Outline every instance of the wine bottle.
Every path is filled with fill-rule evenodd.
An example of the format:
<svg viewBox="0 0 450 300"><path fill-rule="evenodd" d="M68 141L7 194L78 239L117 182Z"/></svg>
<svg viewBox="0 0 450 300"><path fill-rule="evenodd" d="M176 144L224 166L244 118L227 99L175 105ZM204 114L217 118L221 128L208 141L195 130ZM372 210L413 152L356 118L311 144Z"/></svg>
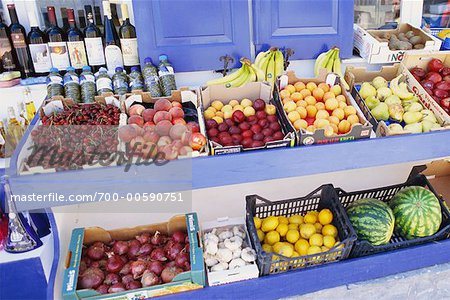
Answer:
<svg viewBox="0 0 450 300"><path fill-rule="evenodd" d="M75 20L74 11L73 9L67 9L68 22L70 27L67 33L68 41L67 43L71 66L76 69L81 70L83 66L88 65L83 33L77 28Z"/></svg>
<svg viewBox="0 0 450 300"><path fill-rule="evenodd" d="M27 38L31 55L32 60L35 73L35 76L46 76L49 72L52 67L49 50L46 37L44 33L40 30L35 11L29 9L28 16L30 23L31 30L28 34Z"/></svg>
<svg viewBox="0 0 450 300"><path fill-rule="evenodd" d="M113 3L111 3L111 14L114 26L116 27L116 30L118 30L121 25L120 21L119 20L117 9L117 4Z"/></svg>
<svg viewBox="0 0 450 300"><path fill-rule="evenodd" d="M51 25L50 29L47 31L48 43L52 65L56 68L62 71L63 70L70 66L70 61L67 46L66 40L66 36L63 30L58 26L55 13L55 8L52 6L48 6L47 9L48 13L49 21Z"/></svg>
<svg viewBox="0 0 450 300"><path fill-rule="evenodd" d="M19 23L16 10L14 4L8 4L7 7L9 11L11 22L9 29L11 36L12 43L17 59L18 66L21 72L22 78L25 78L33 76L33 70L31 61L31 57L26 41L26 33L24 27Z"/></svg>
<svg viewBox="0 0 450 300"><path fill-rule="evenodd" d="M88 17L88 16L90 12L93 16L92 6L90 5L85 5L84 7L85 15L85 19L88 20ZM89 23L87 20L86 25L87 27L89 24Z"/></svg>
<svg viewBox="0 0 450 300"><path fill-rule="evenodd" d="M103 45L102 36L100 31L94 23L92 12L88 12L88 25L84 30L86 50L87 50L87 55L89 63L92 67L94 73L96 73L101 67L105 67L105 58Z"/></svg>
<svg viewBox="0 0 450 300"><path fill-rule="evenodd" d="M105 55L107 67L109 71L114 71L118 67L123 67L123 63L122 52L120 46L120 41L115 27L112 20L110 5L109 1L103 1L104 22L105 32L104 36L105 42Z"/></svg>
<svg viewBox="0 0 450 300"><path fill-rule="evenodd" d="M130 23L129 17L128 8L127 4L122 4L121 7L123 21L122 25L119 30L120 41L122 49L123 59L125 70L130 73L132 67L140 67L138 49L138 45L135 27Z"/></svg>
<svg viewBox="0 0 450 300"><path fill-rule="evenodd" d="M67 12L67 8L63 7L60 8L62 23L62 30L66 33L69 28L68 17Z"/></svg>
<svg viewBox="0 0 450 300"><path fill-rule="evenodd" d="M8 26L4 23L1 14L0 17L0 55L1 67L2 71L13 71L17 68L16 63L17 59L15 57L15 53L12 48L11 43L9 36L9 30Z"/></svg>
<svg viewBox="0 0 450 300"><path fill-rule="evenodd" d="M103 37L104 33L104 25L103 25L101 16L100 7L98 6L94 6L94 10L95 22L96 25L99 29Z"/></svg>

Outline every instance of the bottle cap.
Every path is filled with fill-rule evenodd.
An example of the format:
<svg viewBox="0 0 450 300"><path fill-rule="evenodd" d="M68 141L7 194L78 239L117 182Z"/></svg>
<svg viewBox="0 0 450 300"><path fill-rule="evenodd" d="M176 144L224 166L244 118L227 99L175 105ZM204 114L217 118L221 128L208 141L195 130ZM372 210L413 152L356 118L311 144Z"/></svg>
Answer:
<svg viewBox="0 0 450 300"><path fill-rule="evenodd" d="M115 72L123 72L123 68L121 67L116 67Z"/></svg>
<svg viewBox="0 0 450 300"><path fill-rule="evenodd" d="M168 59L167 55L163 54L159 56L159 60L162 61L168 60Z"/></svg>
<svg viewBox="0 0 450 300"><path fill-rule="evenodd" d="M50 70L51 73L57 73L60 71L56 68L52 67Z"/></svg>
<svg viewBox="0 0 450 300"><path fill-rule="evenodd" d="M144 64L151 63L152 63L152 59L150 57L146 57L144 60Z"/></svg>
<svg viewBox="0 0 450 300"><path fill-rule="evenodd" d="M68 72L73 71L75 71L75 68L71 67L69 67L65 70Z"/></svg>
<svg viewBox="0 0 450 300"><path fill-rule="evenodd" d="M135 67L137 66L133 67L132 66L131 71L139 71L139 67Z"/></svg>
<svg viewBox="0 0 450 300"><path fill-rule="evenodd" d="M107 72L107 69L105 67L101 67L99 70L99 72Z"/></svg>
<svg viewBox="0 0 450 300"><path fill-rule="evenodd" d="M82 71L91 71L91 67L89 66L84 66L82 69Z"/></svg>

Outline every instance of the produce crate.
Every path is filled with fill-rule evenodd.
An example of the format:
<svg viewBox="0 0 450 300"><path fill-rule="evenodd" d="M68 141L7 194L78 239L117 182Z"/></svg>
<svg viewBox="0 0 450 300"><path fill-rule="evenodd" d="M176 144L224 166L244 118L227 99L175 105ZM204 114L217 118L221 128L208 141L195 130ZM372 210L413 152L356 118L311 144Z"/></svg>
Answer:
<svg viewBox="0 0 450 300"><path fill-rule="evenodd" d="M393 196L404 187L411 186L419 186L427 188L436 195L440 203L442 214L442 222L439 231L432 236L409 240L406 239L394 233L388 244L376 246L371 245L368 241L360 240L355 240L350 257L359 257L372 254L419 245L429 242L445 239L450 236L450 214L443 199L434 189L428 180L424 175L415 173L414 168L409 178L405 183L378 188L352 192L346 192L340 188L336 188L339 200L345 208L358 199L367 198L375 198L384 202L390 201Z"/></svg>
<svg viewBox="0 0 450 300"><path fill-rule="evenodd" d="M406 76L406 82L418 96L424 104L435 112L443 120L448 124L450 124L450 115L445 112L439 104L435 101L431 95L427 93L420 83L416 80L409 70L417 66L422 68L426 70L428 62L433 58L440 59L446 67L450 67L450 51L443 51L434 53L426 54L407 54L401 64L401 69L402 73Z"/></svg>
<svg viewBox="0 0 450 300"><path fill-rule="evenodd" d="M68 250L62 287L62 295L63 299L107 299L111 300L116 299L144 299L202 288L205 284L205 273L203 261L203 252L199 240L199 225L196 213L189 213L185 215L178 215L171 218L168 222L148 225L144 225L132 228L126 228L111 230L107 230L98 227L86 228L77 228L73 230ZM77 290L77 283L83 244L91 244L97 241L107 243L113 240L129 240L135 238L135 236L144 232L154 233L156 231L166 234L176 230L186 230L189 236L191 269L189 272L184 272L177 275L172 282L118 293L101 295L94 290L89 289Z"/></svg>
<svg viewBox="0 0 450 300"><path fill-rule="evenodd" d="M336 74L332 73L327 74L323 72L320 73L318 78L314 78L310 79L306 78L297 78L294 71L288 71L287 74L278 77L274 94L274 100L278 110L288 130L295 132L297 136L297 144L301 145L324 144L349 141L366 138L370 137L372 126L361 112L357 109L356 109L360 124L352 126L349 132L345 134L338 134L330 136L325 135L324 129L317 129L312 133L301 128L298 132L288 118L279 95L280 90L289 84L294 84L299 81L306 83L308 82L312 82L316 83L325 82L330 85L340 84L342 92L347 101L347 105L357 107L353 100L340 82L339 78Z"/></svg>
<svg viewBox="0 0 450 300"><path fill-rule="evenodd" d="M442 39L437 36L438 35L440 31L448 29L449 28L430 28L430 32L433 36L442 41L442 44L440 49L444 51L446 50L450 50L450 38L448 38Z"/></svg>
<svg viewBox="0 0 450 300"><path fill-rule="evenodd" d="M274 104L274 99L271 92L272 88L268 83L258 82L253 82L236 88L229 88L219 85L215 85L201 88L202 106L202 112L204 113L205 107L209 106L214 100L218 100L226 104L234 99L241 100L245 98L252 100L261 99L267 103ZM296 145L295 137L295 133L288 128L281 118L282 114L277 107L276 115L277 115L282 131L285 136L283 140L268 142L263 147L251 148L245 148L242 146L223 146L210 140L209 143L211 151L211 155L217 155L243 152L260 149L268 149L284 147L292 147Z"/></svg>
<svg viewBox="0 0 450 300"><path fill-rule="evenodd" d="M253 247L257 252L257 260L261 275L275 274L297 269L307 268L334 262L345 259L349 256L353 244L356 239L356 235L342 206L339 201L332 185L328 184L320 187L304 197L278 201L271 201L257 195L250 195L246 197L246 221ZM312 210L319 210L326 208L330 209L333 214L333 219L332 224L337 228L340 244L326 252L322 253L291 258L274 253L268 253L262 250L261 244L258 238L257 231L253 220L254 216L264 218L272 215L277 216L284 216L288 217L292 215L305 213Z"/></svg>
<svg viewBox="0 0 450 300"><path fill-rule="evenodd" d="M424 31L409 24L404 23L398 25L397 29L389 30L366 30L354 23L354 46L359 52L361 57L367 60L369 64L377 64L401 62L406 52L428 52L439 51L442 42L437 38L429 34ZM388 32L396 33L409 31L410 30L414 31L416 35L418 35L425 41L425 48L418 50L390 50L387 42L381 42L374 37L383 33Z"/></svg>
<svg viewBox="0 0 450 300"><path fill-rule="evenodd" d="M359 91L363 82L371 82L376 76L381 76L388 81L390 81L402 73L404 74L404 69L401 64L397 63L391 66L384 66L378 71L369 71L363 67L355 67L351 66L347 67L346 71L344 76L350 87L352 96L365 116L372 125L377 136L377 137L398 135L399 133L392 132L387 126L394 121L390 119L386 121L379 121L375 119L364 101L360 95ZM439 123L443 128L432 129L432 131L443 130L450 126L450 122L447 122L446 119L442 118L442 114L436 110L434 106L427 105L426 101L419 97L422 106L430 109L435 115ZM408 87L417 95L417 94L407 80ZM409 131L404 131L400 134L409 134Z"/></svg>

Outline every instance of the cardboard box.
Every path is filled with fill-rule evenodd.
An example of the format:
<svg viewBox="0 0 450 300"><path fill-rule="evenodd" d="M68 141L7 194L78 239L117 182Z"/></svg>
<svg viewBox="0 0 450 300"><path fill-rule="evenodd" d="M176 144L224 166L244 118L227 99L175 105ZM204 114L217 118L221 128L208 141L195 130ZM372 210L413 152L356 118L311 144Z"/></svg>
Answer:
<svg viewBox="0 0 450 300"><path fill-rule="evenodd" d="M208 285L213 286L235 282L245 280L257 278L259 277L259 270L255 259L255 262L252 263L233 270L216 271L214 272L210 271L208 267L206 267L206 271L208 279ZM252 247L249 237L248 231L245 224L245 218L227 218L220 218L215 221L207 222L202 223L202 241L204 234L211 232L215 227L218 231L223 230L232 230L234 226L238 226L245 231L246 237L244 241L245 246L241 248Z"/></svg>
<svg viewBox="0 0 450 300"><path fill-rule="evenodd" d="M408 53L403 60L401 65L401 69L402 73L406 76L406 81L413 91L427 107L434 111L436 115L443 120L446 124L450 124L450 115L444 111L440 105L429 95L418 81L414 77L409 70L417 66L426 70L428 62L433 58L439 59L443 62L445 66L450 67L450 51L444 51L440 52L436 52L431 54L418 54Z"/></svg>
<svg viewBox="0 0 450 300"><path fill-rule="evenodd" d="M210 106L213 101L218 100L225 104L229 103L233 99L241 100L245 98L252 100L261 99L267 103L274 104L271 86L267 83L259 82L253 82L236 88L229 88L219 85L215 85L201 88L202 110L203 114L205 108ZM282 131L285 135L283 140L268 142L263 147L251 148L245 148L241 146L223 146L210 140L209 143L212 155L217 155L235 153L260 149L267 149L285 147L292 147L296 145L294 132L288 129L282 121L280 117L280 112L277 107L277 115Z"/></svg>
<svg viewBox="0 0 450 300"><path fill-rule="evenodd" d="M377 64L401 62L406 52L416 53L421 52L428 52L439 51L442 42L438 39L420 29L408 24L404 23L398 25L397 29L389 30L366 30L354 23L354 46L359 52L361 57L365 58L369 64ZM425 42L425 48L418 50L390 50L388 46L388 42L382 42L375 38L387 33L393 33L397 34L401 32L406 32L411 30L414 31L415 35L420 35Z"/></svg>
<svg viewBox="0 0 450 300"><path fill-rule="evenodd" d="M300 81L305 83L310 82L318 83L325 82L330 85L334 85L339 84L347 101L347 105L357 107L344 87L340 82L339 78L336 74L332 73L327 74L323 72L320 73L318 78L297 78L293 71L288 71L286 75L278 76L275 97L275 102L284 122L290 130L296 132L297 136L298 145L326 144L328 143L343 142L370 137L372 126L367 120L361 112L356 109L360 124L353 125L348 133L344 134L339 134L331 136L326 136L324 129L316 129L313 133L302 129L297 132L293 125L288 118L279 95L280 90L289 84L294 84Z"/></svg>
<svg viewBox="0 0 450 300"><path fill-rule="evenodd" d="M450 156L448 158L432 162L426 165L426 169L422 173L427 177L437 193L439 193L446 202L448 208L450 205Z"/></svg>
<svg viewBox="0 0 450 300"><path fill-rule="evenodd" d="M397 63L391 66L384 66L378 71L369 71L363 67L354 67L350 66L346 68L345 79L350 86L351 94L365 116L373 126L374 131L378 137L383 136L389 136L403 134L409 134L412 132L404 131L401 133L396 133L391 131L388 126L387 122L383 121L378 121L374 118L369 109L360 95L359 92L360 87L363 82L371 82L376 76L381 76L388 81L390 81L402 73L403 69L401 64ZM446 126L447 123L441 118L439 113L438 113L424 101L419 97L421 104L425 107L429 108L435 114L438 121L441 126ZM433 131L446 129L444 128L438 128L436 129L432 129ZM414 90L410 88L410 92Z"/></svg>
<svg viewBox="0 0 450 300"><path fill-rule="evenodd" d="M63 299L71 300L74 299L107 299L111 300L142 299L165 295L202 288L205 284L205 275L203 259L203 252L200 246L198 238L199 226L196 213L187 213L189 214L174 216L168 222L156 224L137 226L139 227L108 230L99 227L87 228L77 228L73 230L66 261L66 268L64 272L62 295ZM107 243L113 240L127 240L134 239L136 235L146 232L153 233L157 231L167 234L171 233L176 230L186 230L188 234L190 243L190 249L191 271L178 274L171 283L163 284L134 290L130 290L118 293L101 295L94 290L89 289L77 290L77 283L79 272L79 267L83 245L89 245L96 241Z"/></svg>

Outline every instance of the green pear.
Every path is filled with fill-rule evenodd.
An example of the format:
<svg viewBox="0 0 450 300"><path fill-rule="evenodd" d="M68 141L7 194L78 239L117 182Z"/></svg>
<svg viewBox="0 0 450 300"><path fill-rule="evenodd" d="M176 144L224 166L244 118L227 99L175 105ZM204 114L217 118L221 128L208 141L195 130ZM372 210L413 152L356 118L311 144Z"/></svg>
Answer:
<svg viewBox="0 0 450 300"><path fill-rule="evenodd" d="M397 104L402 104L402 102L398 96L396 95L392 95L388 97L383 101L388 105Z"/></svg>
<svg viewBox="0 0 450 300"><path fill-rule="evenodd" d="M393 104L388 106L389 108L389 116L393 119L399 121L400 123L403 119L404 110L401 104Z"/></svg>
<svg viewBox="0 0 450 300"><path fill-rule="evenodd" d="M404 130L410 131L412 133L421 133L422 131L422 125L419 121L418 123L414 123L406 125L404 128Z"/></svg>
<svg viewBox="0 0 450 300"><path fill-rule="evenodd" d="M427 110L422 110L421 112L423 116L423 121L426 120L430 121L434 123L438 123L438 121L436 117L432 111L425 109Z"/></svg>
<svg viewBox="0 0 450 300"><path fill-rule="evenodd" d="M414 111L408 111L403 114L403 120L404 120L406 124L411 124L415 123L420 122L423 116L420 112Z"/></svg>
<svg viewBox="0 0 450 300"><path fill-rule="evenodd" d="M360 92L359 92L362 98L365 99L369 97L370 96L376 96L377 91L376 90L370 83L366 82L364 82L361 87Z"/></svg>
<svg viewBox="0 0 450 300"><path fill-rule="evenodd" d="M393 133L401 133L403 132L403 128L400 124L396 123L393 123L388 126L388 127L392 134Z"/></svg>
<svg viewBox="0 0 450 300"><path fill-rule="evenodd" d="M371 114L373 115L375 119L379 121L384 120L388 120L389 118L389 109L388 105L382 102L381 101L376 107L371 110Z"/></svg>
<svg viewBox="0 0 450 300"><path fill-rule="evenodd" d="M411 104L415 102L419 102L419 98L417 96L413 96L412 98L405 100L403 100L404 105L409 104Z"/></svg>
<svg viewBox="0 0 450 300"><path fill-rule="evenodd" d="M415 102L413 103L407 107L406 111L413 112L421 112L423 110L423 106L418 102Z"/></svg>
<svg viewBox="0 0 450 300"><path fill-rule="evenodd" d="M387 87L388 85L388 84L387 80L380 76L375 77L372 82L373 86L377 89L380 89L382 87Z"/></svg>
<svg viewBox="0 0 450 300"><path fill-rule="evenodd" d="M382 87L378 89L377 90L377 98L381 100L379 101L385 101L385 99L392 95L392 94L391 90L387 87Z"/></svg>
<svg viewBox="0 0 450 300"><path fill-rule="evenodd" d="M370 110L371 109L372 109L377 106L380 102L377 97L373 96L369 96L369 97L364 100L364 101Z"/></svg>
<svg viewBox="0 0 450 300"><path fill-rule="evenodd" d="M433 126L435 123L431 121L427 120L422 120L422 132L429 132L433 127Z"/></svg>

